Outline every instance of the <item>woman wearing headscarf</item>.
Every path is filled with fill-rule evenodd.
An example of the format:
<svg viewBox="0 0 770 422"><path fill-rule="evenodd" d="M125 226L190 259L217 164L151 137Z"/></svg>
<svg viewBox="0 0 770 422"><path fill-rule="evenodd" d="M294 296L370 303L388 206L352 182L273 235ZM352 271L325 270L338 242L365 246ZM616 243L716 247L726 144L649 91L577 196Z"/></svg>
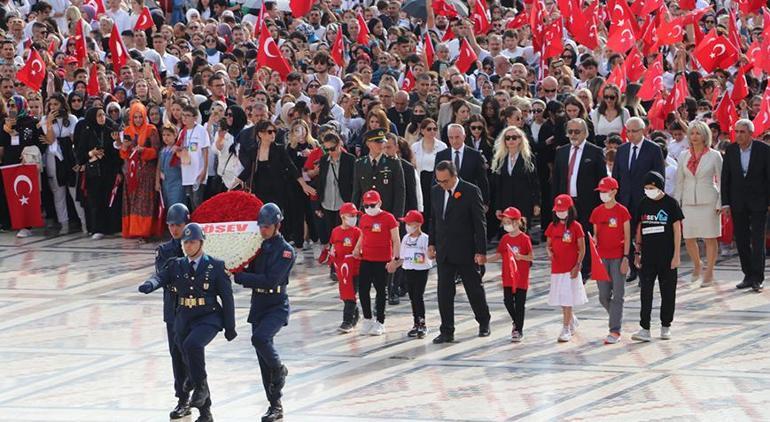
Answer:
<svg viewBox="0 0 770 422"><path fill-rule="evenodd" d="M137 238L146 239L160 233L155 224L155 213L157 209L157 198L154 190L157 165L157 158L161 145L158 131L155 126L149 123L145 106L139 102L135 102L130 107L128 119L128 125L125 129L120 151L120 156L125 162L126 179L123 196L123 216L122 233L124 238Z"/></svg>
<svg viewBox="0 0 770 422"><path fill-rule="evenodd" d="M84 185L86 194L89 226L89 232L93 233L91 238L98 241L106 234L111 234L120 228L120 217L118 213L110 210L117 210L121 198L113 198L112 208L110 208L110 200L113 189L123 181L120 173L121 161L117 149L112 145L119 140L117 125L107 117L104 109L93 107L87 111L85 118L76 125L74 137L77 148L76 154L78 163L84 167L85 181Z"/></svg>
<svg viewBox="0 0 770 422"><path fill-rule="evenodd" d="M71 92L68 97L68 104L71 115L72 114L79 119L82 119L85 115L85 96L77 92Z"/></svg>
<svg viewBox="0 0 770 422"><path fill-rule="evenodd" d="M3 127L0 131L0 145L3 151L0 161L3 165L11 165L30 161L22 158L25 147L36 146L40 148L40 138L43 132L39 129L37 119L29 115L26 99L19 95L14 95L4 103L6 112L1 113L5 116ZM10 217L5 198L6 198L2 183L0 183L0 226L10 228ZM32 233L26 228L17 232L17 237L27 237Z"/></svg>

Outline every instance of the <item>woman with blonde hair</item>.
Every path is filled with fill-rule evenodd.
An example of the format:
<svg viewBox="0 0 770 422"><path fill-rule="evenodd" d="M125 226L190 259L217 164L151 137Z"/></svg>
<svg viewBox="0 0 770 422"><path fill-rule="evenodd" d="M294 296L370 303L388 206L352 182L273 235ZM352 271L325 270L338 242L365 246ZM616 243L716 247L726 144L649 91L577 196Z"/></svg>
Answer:
<svg viewBox="0 0 770 422"><path fill-rule="evenodd" d="M322 154L319 142L313 137L311 129L304 119L296 119L290 126L287 135L286 149L289 157L301 174L302 179L309 184L313 184L312 179L319 173L314 163L318 161ZM284 232L290 240L294 241L296 247L303 247L306 237L305 222L308 228L314 227L313 212L311 208L311 199L303 190L299 183L290 182L289 191L289 199L291 206L285 210L286 219Z"/></svg>
<svg viewBox="0 0 770 422"><path fill-rule="evenodd" d="M495 142L491 169L494 180L495 191L493 207L498 218L507 207L517 207L526 219L529 228L533 217L540 214L540 189L534 155L526 135L521 129L515 126L509 126L502 130Z"/></svg>
<svg viewBox="0 0 770 422"><path fill-rule="evenodd" d="M688 254L693 263L692 283L697 282L701 277L701 264L700 253L697 241L699 238L703 239L706 247L706 269L702 277L701 287L709 286L713 280L713 273L718 251L717 239L721 233L721 181L722 159L720 152L711 148L711 132L707 124L701 121L694 121L689 125L688 136L690 147L679 155L676 183L674 198L680 203L684 216L682 232Z"/></svg>

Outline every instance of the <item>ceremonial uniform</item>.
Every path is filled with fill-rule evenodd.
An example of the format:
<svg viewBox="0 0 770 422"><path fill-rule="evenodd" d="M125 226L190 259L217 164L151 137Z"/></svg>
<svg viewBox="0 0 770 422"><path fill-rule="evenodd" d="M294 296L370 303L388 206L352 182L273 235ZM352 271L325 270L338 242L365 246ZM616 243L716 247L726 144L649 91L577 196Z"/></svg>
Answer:
<svg viewBox="0 0 770 422"><path fill-rule="evenodd" d="M384 153L378 157L364 156L357 160L354 167L352 202L360 207L363 194L371 189L378 192L382 200L382 209L391 213L397 218L404 215L406 192L404 174L400 159L387 157ZM381 130L373 130L366 133L366 141L384 142L385 132Z"/></svg>

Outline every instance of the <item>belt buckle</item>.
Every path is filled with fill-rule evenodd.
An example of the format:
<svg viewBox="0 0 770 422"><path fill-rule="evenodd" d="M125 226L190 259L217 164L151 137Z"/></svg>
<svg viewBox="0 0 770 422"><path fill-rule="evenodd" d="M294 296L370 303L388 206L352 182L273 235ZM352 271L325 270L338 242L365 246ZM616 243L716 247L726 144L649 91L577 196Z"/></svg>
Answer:
<svg viewBox="0 0 770 422"><path fill-rule="evenodd" d="M195 305L195 299L191 298L184 298L184 301L183 306L190 308L190 309L194 307Z"/></svg>

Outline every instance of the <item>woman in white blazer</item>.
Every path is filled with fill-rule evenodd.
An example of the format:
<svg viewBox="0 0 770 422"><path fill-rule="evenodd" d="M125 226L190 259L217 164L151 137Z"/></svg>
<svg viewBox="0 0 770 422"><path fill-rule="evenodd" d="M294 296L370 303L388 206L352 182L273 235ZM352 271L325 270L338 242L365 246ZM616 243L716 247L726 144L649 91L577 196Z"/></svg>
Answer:
<svg viewBox="0 0 770 422"><path fill-rule="evenodd" d="M674 197L680 204L684 213L683 232L687 251L694 265L692 281L696 282L701 276L701 263L698 239L703 239L706 247L706 267L700 287L709 286L713 280L713 272L717 256L718 246L717 239L721 233L721 208L720 179L722 164L721 154L710 147L712 136L709 128L703 121L692 122L688 130L690 148L682 152L679 157L675 192Z"/></svg>

